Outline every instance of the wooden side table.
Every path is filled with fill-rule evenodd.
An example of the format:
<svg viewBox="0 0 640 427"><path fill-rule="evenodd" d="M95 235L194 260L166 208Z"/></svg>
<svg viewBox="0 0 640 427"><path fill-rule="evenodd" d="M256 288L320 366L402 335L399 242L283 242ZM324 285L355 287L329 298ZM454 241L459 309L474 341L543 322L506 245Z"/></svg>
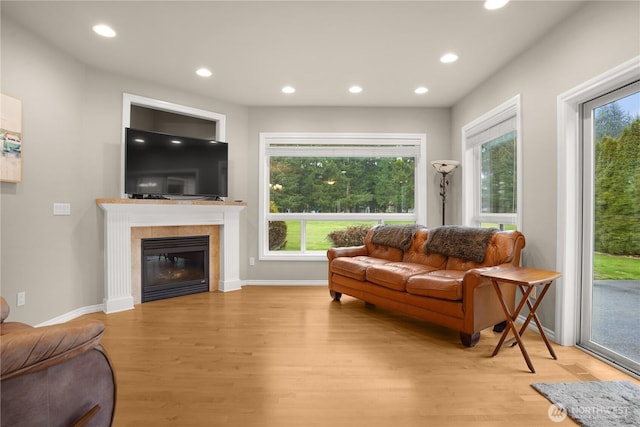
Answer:
<svg viewBox="0 0 640 427"><path fill-rule="evenodd" d="M558 272L524 267L510 267L490 270L480 275L491 280L507 320L507 325L492 355L496 356L503 344L510 331L513 331L514 337L531 372L536 373L522 340L522 335L533 318L552 358L558 359L544 332L543 328L537 316L536 311L552 283L556 279L562 275ZM512 314L506 303L498 283L499 282L518 286L524 296ZM518 332L514 322L518 317L525 304L529 307L529 314ZM536 284L544 286L533 305L529 298Z"/></svg>

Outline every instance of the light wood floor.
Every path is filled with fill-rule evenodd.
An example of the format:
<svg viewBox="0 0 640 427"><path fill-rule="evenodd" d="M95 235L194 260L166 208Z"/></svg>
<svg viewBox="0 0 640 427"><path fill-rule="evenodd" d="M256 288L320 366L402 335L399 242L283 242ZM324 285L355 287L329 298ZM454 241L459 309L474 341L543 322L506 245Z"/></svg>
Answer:
<svg viewBox="0 0 640 427"><path fill-rule="evenodd" d="M86 316L103 320L107 327L102 343L114 364L117 380L116 426L200 426L321 427L490 426L558 426L547 417L549 402L529 385L534 382L597 380L627 380L640 382L575 348L554 345L559 361L552 360L539 336L529 330L524 340L537 372L530 373L517 347L504 349L493 359L490 355L499 337L490 329L484 331L477 346L471 349L462 347L456 332L378 308L366 307L363 302L344 296L341 303L332 302L325 287L248 287L233 293L206 293L137 305L134 310L108 315L97 313ZM576 425L567 418L561 425Z"/></svg>

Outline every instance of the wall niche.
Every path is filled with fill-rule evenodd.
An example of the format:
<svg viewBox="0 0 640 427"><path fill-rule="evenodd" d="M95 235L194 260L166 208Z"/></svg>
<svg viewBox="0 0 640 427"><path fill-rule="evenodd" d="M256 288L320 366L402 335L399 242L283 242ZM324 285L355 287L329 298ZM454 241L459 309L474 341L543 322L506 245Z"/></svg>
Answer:
<svg viewBox="0 0 640 427"><path fill-rule="evenodd" d="M223 114L137 95L127 93L123 93L122 119L123 125L121 151L121 170L124 171L125 165L125 128L131 128L182 136L226 142L226 116ZM121 176L121 198L128 198L124 192L125 184L124 172Z"/></svg>
<svg viewBox="0 0 640 427"><path fill-rule="evenodd" d="M130 126L131 128L196 138L217 140L217 121L210 120L156 109L150 107L139 105L131 105L130 116Z"/></svg>

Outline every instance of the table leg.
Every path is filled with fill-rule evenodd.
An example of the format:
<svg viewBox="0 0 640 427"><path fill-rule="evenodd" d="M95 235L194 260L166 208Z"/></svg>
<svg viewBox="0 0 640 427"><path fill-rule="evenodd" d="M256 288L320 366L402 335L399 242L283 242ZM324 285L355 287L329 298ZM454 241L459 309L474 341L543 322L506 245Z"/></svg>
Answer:
<svg viewBox="0 0 640 427"><path fill-rule="evenodd" d="M523 307L525 302L524 301L529 295L532 289L528 289L525 294L526 296L516 308L513 314L510 313L500 288L496 280L492 280L493 285L507 320L507 326L494 351L491 357L496 356L510 331L513 331L514 337L529 368L532 373L535 373L535 370L517 329L514 323Z"/></svg>
<svg viewBox="0 0 640 427"><path fill-rule="evenodd" d="M553 359L557 361L557 357L550 343L547 338L536 312L544 296L550 287L553 282L548 282L543 285L543 289L537 299L536 303L532 306L532 305L528 297L522 299L526 299L526 303L529 309L529 314L527 317L520 330L520 335L522 335L526 329L532 318L533 319L548 350ZM524 285L519 285L521 291L525 295L525 290L523 289ZM533 285L527 288L533 288Z"/></svg>

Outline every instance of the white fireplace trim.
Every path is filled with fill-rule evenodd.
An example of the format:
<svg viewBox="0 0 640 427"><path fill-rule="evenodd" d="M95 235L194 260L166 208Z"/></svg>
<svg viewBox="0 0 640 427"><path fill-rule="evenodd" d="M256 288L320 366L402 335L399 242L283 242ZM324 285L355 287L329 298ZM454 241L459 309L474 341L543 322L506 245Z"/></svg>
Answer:
<svg viewBox="0 0 640 427"><path fill-rule="evenodd" d="M141 226L220 225L220 276L218 287L220 291L226 292L241 289L242 282L239 277L239 213L245 207L245 203L237 202L171 201L159 201L120 199L98 199L97 203L104 212L105 286L104 313L110 313L127 310L134 308L134 298L132 294L131 271L131 228Z"/></svg>

